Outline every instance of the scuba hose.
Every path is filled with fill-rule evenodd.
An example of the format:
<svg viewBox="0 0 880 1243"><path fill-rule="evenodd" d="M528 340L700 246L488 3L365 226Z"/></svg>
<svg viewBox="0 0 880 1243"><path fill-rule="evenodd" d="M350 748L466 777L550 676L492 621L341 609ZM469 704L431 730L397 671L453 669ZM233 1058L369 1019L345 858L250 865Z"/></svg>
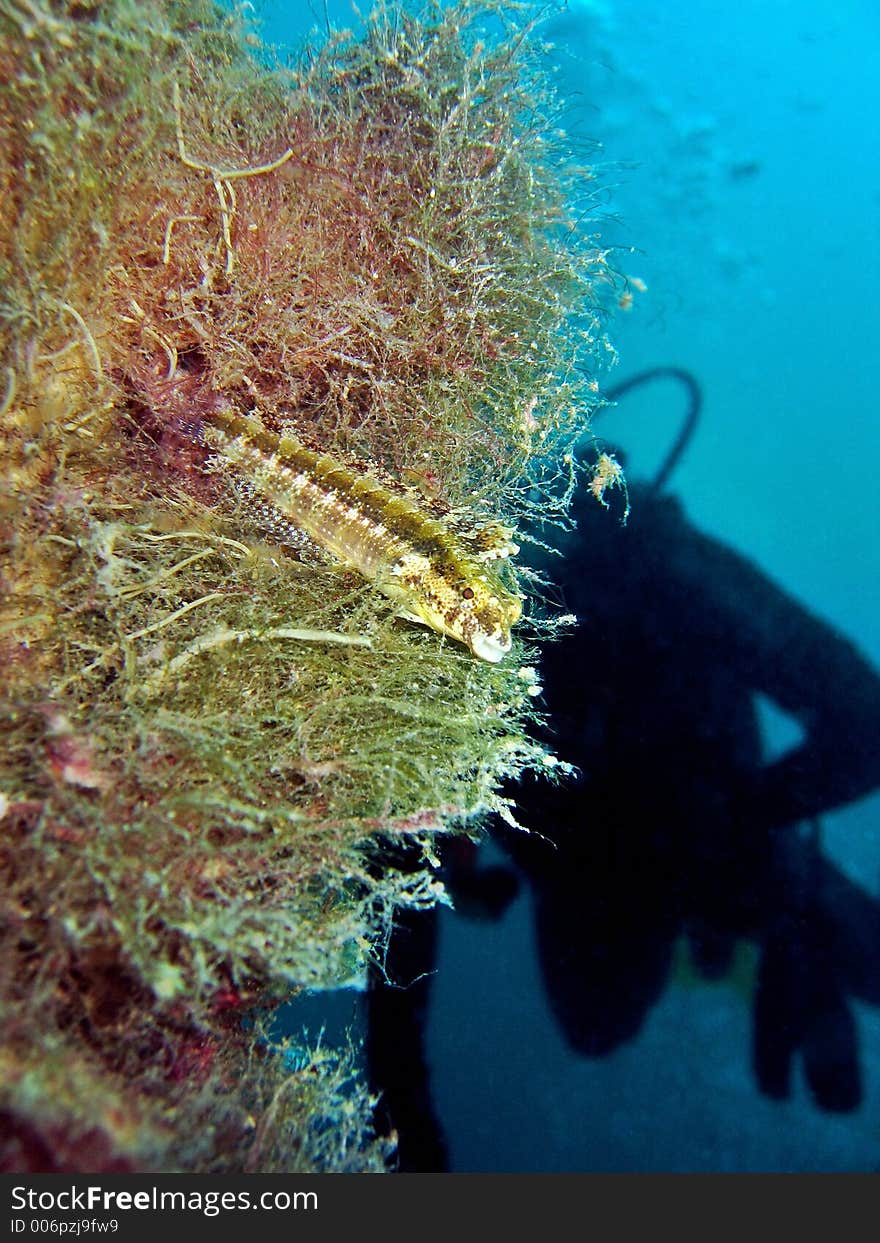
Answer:
<svg viewBox="0 0 880 1243"><path fill-rule="evenodd" d="M656 380L669 379L677 381L686 390L687 404L683 420L678 434L649 485L649 494L657 494L664 488L691 440L698 424L703 402L702 391L695 377L687 370L673 366L657 366L642 371L608 388L603 394L609 403L615 402L633 390Z"/></svg>

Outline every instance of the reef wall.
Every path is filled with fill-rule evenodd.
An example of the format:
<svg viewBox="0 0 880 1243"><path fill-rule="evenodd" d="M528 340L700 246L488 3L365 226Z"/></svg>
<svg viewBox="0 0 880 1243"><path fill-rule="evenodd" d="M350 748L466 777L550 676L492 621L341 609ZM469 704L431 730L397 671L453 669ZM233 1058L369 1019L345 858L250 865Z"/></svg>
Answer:
<svg viewBox="0 0 880 1243"><path fill-rule="evenodd" d="M602 307L615 279L590 222L590 164L561 131L552 92L540 72L540 39L522 6L479 2L428 6L419 14L380 5L360 33L330 32L291 69L278 65L241 12L194 0L2 0L0 15L0 441L3 449L0 776L2 1167L13 1170L381 1170L392 1155L370 1132L370 1102L351 1050L293 1050L267 1035L265 1015L291 993L356 981L386 935L395 907L442 900L434 850L439 835L477 832L489 813L510 814L501 781L556 765L525 733L535 703L537 643L552 627L529 602L504 661L478 661L464 646L399 616L389 598L355 568L301 543L256 490L211 452L199 429L221 407L391 486L472 540L564 514L576 470L571 451L598 389L592 373L608 355ZM397 871L385 846L403 838L423 849L421 871ZM506 563L493 570L509 592L530 596L529 574Z"/></svg>

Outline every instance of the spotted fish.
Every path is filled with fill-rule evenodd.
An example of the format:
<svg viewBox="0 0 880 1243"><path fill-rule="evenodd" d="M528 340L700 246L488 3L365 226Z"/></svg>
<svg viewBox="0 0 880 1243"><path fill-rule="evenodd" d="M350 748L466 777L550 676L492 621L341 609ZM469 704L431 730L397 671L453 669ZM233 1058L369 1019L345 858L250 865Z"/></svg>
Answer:
<svg viewBox="0 0 880 1243"><path fill-rule="evenodd" d="M327 455L309 450L291 438L272 433L255 422L229 411L209 415L200 437L245 484L250 492L265 499L274 510L342 563L357 570L397 604L402 615L465 644L476 657L497 664L511 648L511 628L521 616L521 598L506 589L485 562L517 551L508 529L496 524L469 536L419 508L407 493L394 492L369 473L361 473Z"/></svg>

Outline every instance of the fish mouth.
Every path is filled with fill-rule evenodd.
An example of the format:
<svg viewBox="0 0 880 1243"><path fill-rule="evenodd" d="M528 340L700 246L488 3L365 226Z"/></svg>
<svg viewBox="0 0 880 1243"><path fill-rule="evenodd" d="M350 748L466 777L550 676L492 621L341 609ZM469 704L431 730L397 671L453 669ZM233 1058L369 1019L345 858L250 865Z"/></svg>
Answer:
<svg viewBox="0 0 880 1243"><path fill-rule="evenodd" d="M491 663L499 663L510 650L513 642L509 636L490 635L477 633L470 638L470 647L473 654L479 658Z"/></svg>

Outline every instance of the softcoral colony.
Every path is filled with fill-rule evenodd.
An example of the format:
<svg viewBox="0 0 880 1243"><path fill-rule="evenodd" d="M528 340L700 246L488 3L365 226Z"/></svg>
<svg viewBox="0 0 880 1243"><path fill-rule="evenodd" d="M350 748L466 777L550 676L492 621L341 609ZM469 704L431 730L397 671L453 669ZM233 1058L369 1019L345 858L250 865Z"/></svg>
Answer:
<svg viewBox="0 0 880 1243"><path fill-rule="evenodd" d="M569 188L553 140L552 100L535 74L536 38L524 36L522 7L468 1L413 14L381 5L359 33L329 32L295 70L273 68L244 13L196 0L6 0L0 7L0 320L0 433L3 442L0 811L3 1166L19 1171L383 1169L394 1157L374 1134L355 1049L289 1051L270 1025L273 1006L300 991L359 981L400 905L431 906L443 893L430 864L437 835L473 830L494 810L510 815L500 783L548 759L526 732L533 701L518 670L535 662L519 612L523 585L505 554L531 512L564 512L568 453L588 408L567 323L578 313L577 348L600 333L604 257L569 219ZM420 627L401 617L387 581L338 549L301 547L271 497L234 469L215 437L224 417L348 472L466 552L507 612L494 643L422 615ZM380 863L389 838L423 848L423 870L403 873Z"/></svg>

